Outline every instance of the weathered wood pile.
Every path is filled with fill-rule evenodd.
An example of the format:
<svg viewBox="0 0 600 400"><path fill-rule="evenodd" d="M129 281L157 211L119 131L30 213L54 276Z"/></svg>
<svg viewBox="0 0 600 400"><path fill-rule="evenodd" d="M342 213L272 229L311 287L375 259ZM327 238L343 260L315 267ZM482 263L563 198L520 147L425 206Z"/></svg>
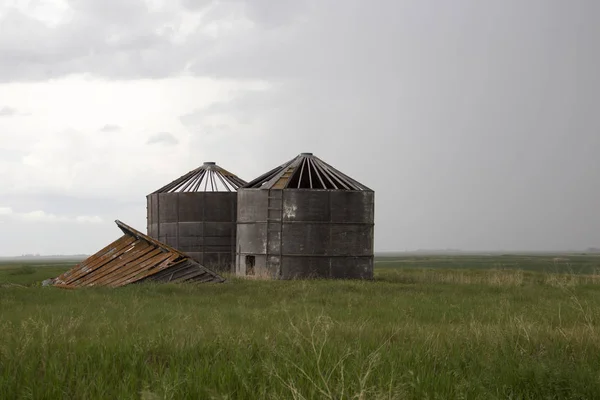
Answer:
<svg viewBox="0 0 600 400"><path fill-rule="evenodd" d="M146 281L169 282L224 282L224 278L195 261L187 255L136 230L117 219L116 224L123 232L123 236L118 239L71 269L49 282L53 286L64 288L74 288L96 286L102 286L117 287Z"/></svg>

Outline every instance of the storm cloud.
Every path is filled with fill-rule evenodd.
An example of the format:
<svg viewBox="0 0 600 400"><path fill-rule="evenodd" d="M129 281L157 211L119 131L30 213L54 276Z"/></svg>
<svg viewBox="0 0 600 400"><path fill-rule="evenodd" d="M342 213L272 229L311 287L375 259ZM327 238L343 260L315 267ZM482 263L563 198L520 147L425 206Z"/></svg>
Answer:
<svg viewBox="0 0 600 400"><path fill-rule="evenodd" d="M153 135L148 139L147 144L156 144L171 145L175 145L179 143L179 140L174 136L170 133L166 132L161 132L154 135Z"/></svg>
<svg viewBox="0 0 600 400"><path fill-rule="evenodd" d="M17 110L13 108L6 106L2 107L0 107L0 117L8 117L13 116L18 114Z"/></svg>
<svg viewBox="0 0 600 400"><path fill-rule="evenodd" d="M119 125L111 124L106 124L99 130L102 132L110 133L111 132L117 132L121 130L121 128Z"/></svg>
<svg viewBox="0 0 600 400"><path fill-rule="evenodd" d="M600 35L600 3L590 0L571 2L548 0L485 2L461 0L446 4L434 1L382 1L374 4L353 0L252 1L248 0L198 1L52 1L50 6L0 6L0 102L18 110L32 106L31 119L1 118L0 130L11 133L11 140L0 143L2 153L20 155L0 160L0 182L15 196L27 196L42 204L49 194L72 196L78 190L88 198L111 196L135 204L98 212L103 221L119 218L143 230L145 223L145 194L200 164L206 157L250 179L304 151L312 152L376 191L376 249L458 248L468 250L544 250L582 248L600 244L600 217L595 211L600 191L594 184L600 165L600 117L593 107L600 101L600 50L595 42ZM0 205L15 208L7 193L0 195ZM81 215L97 215L88 202ZM0 254L12 251L0 244ZM172 145L142 146L153 142Z"/></svg>

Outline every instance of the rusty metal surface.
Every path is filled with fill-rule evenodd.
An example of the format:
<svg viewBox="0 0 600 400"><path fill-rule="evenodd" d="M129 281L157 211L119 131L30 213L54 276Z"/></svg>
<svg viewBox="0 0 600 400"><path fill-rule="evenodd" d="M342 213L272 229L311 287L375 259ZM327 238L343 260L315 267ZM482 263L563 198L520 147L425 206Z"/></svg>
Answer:
<svg viewBox="0 0 600 400"><path fill-rule="evenodd" d="M156 193L195 192L218 192L222 191L229 192L234 192L240 187L247 183L242 179L212 162L206 162L197 169L191 171L170 183L152 193Z"/></svg>
<svg viewBox="0 0 600 400"><path fill-rule="evenodd" d="M217 272L230 272L233 268L235 256L237 189L246 182L235 175L212 162L205 162L203 165L152 193L146 196L147 208L147 226L146 231L149 236L182 251L199 263Z"/></svg>
<svg viewBox="0 0 600 400"><path fill-rule="evenodd" d="M235 175L212 162L205 162L203 165L150 194L146 197L147 235L169 245L183 252L201 264L217 272L232 272L235 256L236 214L237 204L237 189L246 182Z"/></svg>
<svg viewBox="0 0 600 400"><path fill-rule="evenodd" d="M289 279L309 277L355 279L372 279L374 258L374 218L375 204L373 192L362 191L285 189L281 190L239 189L236 259L236 275L248 276L247 263L251 257L254 274L277 279Z"/></svg>
<svg viewBox="0 0 600 400"><path fill-rule="evenodd" d="M235 273L240 276L258 276L279 279L289 279L314 277L333 279L372 279L374 258L374 191L341 172L310 153L302 153L295 158L255 179L238 190L236 260Z"/></svg>
<svg viewBox="0 0 600 400"><path fill-rule="evenodd" d="M284 189L288 183L289 180L293 174L295 170L295 166L293 165L289 167L288 167L284 173L273 185L273 189Z"/></svg>
<svg viewBox="0 0 600 400"><path fill-rule="evenodd" d="M237 193L217 192L175 193L159 193L147 195L147 235L183 252L201 264L217 272L231 272L235 256Z"/></svg>
<svg viewBox="0 0 600 400"><path fill-rule="evenodd" d="M295 158L267 172L241 187L245 189L314 189L337 190L360 191L372 191L372 190L341 172L331 166L311 153L301 153Z"/></svg>
<svg viewBox="0 0 600 400"><path fill-rule="evenodd" d="M208 282L224 282L223 278L211 270L201 265L182 252L152 238L117 220L116 223L124 235L54 280L54 286L62 288L72 288L98 286L118 287L147 280L162 282L183 282L187 281Z"/></svg>

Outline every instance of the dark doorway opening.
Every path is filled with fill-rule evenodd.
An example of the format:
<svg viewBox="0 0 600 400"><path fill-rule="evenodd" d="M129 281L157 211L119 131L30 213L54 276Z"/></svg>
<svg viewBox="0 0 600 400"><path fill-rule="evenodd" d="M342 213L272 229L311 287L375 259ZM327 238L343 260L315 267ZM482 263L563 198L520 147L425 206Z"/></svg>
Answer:
<svg viewBox="0 0 600 400"><path fill-rule="evenodd" d="M246 275L254 275L255 273L254 269L255 265L255 256L251 255L247 255L245 258L246 268Z"/></svg>

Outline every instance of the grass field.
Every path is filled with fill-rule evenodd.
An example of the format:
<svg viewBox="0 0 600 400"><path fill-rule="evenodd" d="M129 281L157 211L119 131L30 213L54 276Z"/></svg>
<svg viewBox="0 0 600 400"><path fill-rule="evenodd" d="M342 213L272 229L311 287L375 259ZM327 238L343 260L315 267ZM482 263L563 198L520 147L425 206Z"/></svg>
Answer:
<svg viewBox="0 0 600 400"><path fill-rule="evenodd" d="M38 398L51 399L419 399L600 399L600 276L594 272L600 267L600 257L592 255L560 256L504 256L402 257L378 259L375 282L325 281L265 282L232 279L221 285L139 285L110 290L101 288L71 291L38 286L40 281L64 271L69 265L0 265L0 399Z"/></svg>

